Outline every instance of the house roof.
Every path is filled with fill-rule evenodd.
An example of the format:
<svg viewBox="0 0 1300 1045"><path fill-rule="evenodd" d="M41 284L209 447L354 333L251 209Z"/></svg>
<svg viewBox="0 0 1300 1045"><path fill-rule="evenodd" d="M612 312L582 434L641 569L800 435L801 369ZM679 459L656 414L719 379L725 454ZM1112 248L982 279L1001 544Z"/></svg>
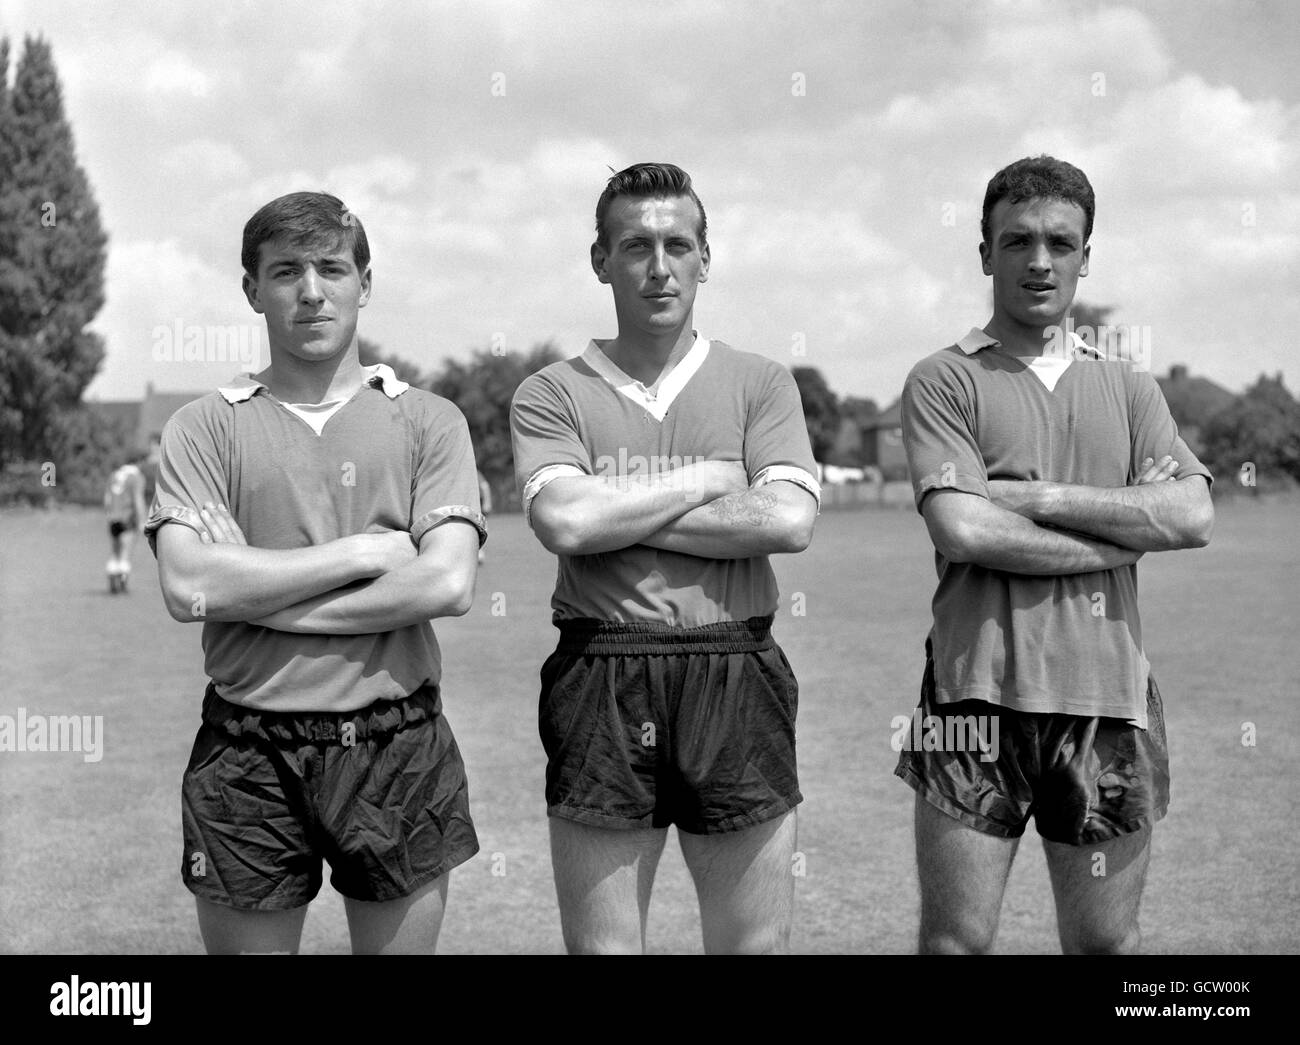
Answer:
<svg viewBox="0 0 1300 1045"><path fill-rule="evenodd" d="M109 423L120 421L129 427L133 431L137 428L141 405L140 401L93 401L86 404L91 411Z"/></svg>
<svg viewBox="0 0 1300 1045"><path fill-rule="evenodd" d="M146 441L153 435L160 434L168 419L183 406L207 394L207 391L195 392L156 392L151 389L140 406L139 430L140 437Z"/></svg>
<svg viewBox="0 0 1300 1045"><path fill-rule="evenodd" d="M151 436L160 435L165 424L176 411L186 404L207 394L207 391L193 392L155 392L150 385L143 400L117 400L89 401L85 405L108 423L120 421L132 432L139 449L147 449Z"/></svg>
<svg viewBox="0 0 1300 1045"><path fill-rule="evenodd" d="M1164 377L1156 377L1175 422L1181 427L1202 426L1213 416L1236 400L1236 395L1207 378L1188 376L1185 367L1176 365L1171 367L1170 374Z"/></svg>
<svg viewBox="0 0 1300 1045"><path fill-rule="evenodd" d="M896 428L901 426L901 396L870 420L862 425L864 432L884 428Z"/></svg>

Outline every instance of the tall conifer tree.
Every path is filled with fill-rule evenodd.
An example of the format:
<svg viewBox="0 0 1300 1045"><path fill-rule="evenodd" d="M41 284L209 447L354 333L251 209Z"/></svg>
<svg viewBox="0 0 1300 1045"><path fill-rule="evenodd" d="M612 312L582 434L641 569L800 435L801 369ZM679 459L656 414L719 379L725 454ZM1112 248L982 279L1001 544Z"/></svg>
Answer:
<svg viewBox="0 0 1300 1045"><path fill-rule="evenodd" d="M11 86L0 91L0 402L0 461L58 458L68 414L77 410L82 393L93 378L103 358L102 338L85 329L103 305L106 238L88 179L76 160L72 131L64 113L62 93L49 44L44 39L28 37ZM0 68L7 74L7 40L0 51Z"/></svg>

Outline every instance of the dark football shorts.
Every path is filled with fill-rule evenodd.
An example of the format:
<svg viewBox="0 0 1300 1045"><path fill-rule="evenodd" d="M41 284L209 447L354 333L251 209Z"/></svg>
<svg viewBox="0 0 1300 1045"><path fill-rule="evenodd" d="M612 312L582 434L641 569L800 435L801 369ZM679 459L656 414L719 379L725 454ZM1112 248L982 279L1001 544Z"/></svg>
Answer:
<svg viewBox="0 0 1300 1045"><path fill-rule="evenodd" d="M466 772L435 686L426 686L400 701L382 701L350 713L290 713L258 711L225 702L210 683L203 703L203 718L182 783L183 879L194 895L216 904L246 910L284 910L302 907L316 896L322 884L322 859L332 866L331 885L345 897L369 902L401 898L474 856L479 846L469 812Z"/></svg>
<svg viewBox="0 0 1300 1045"><path fill-rule="evenodd" d="M132 518L127 520L111 520L108 525L109 532L110 536L115 538L128 531L137 529L136 519Z"/></svg>
<svg viewBox="0 0 1300 1045"><path fill-rule="evenodd" d="M687 833L708 834L741 830L778 817L801 802L794 752L798 686L785 655L770 635L771 616L684 629L652 622L626 624L588 620L560 621L561 643L542 667L539 728L547 755L546 794L549 815L603 828L663 828L674 824Z"/></svg>
<svg viewBox="0 0 1300 1045"><path fill-rule="evenodd" d="M1169 800L1169 762L1161 699L1153 676L1149 678L1147 693L1148 728L1144 730L1116 718L1020 712L977 700L936 704L934 669L927 641L927 662L917 714L922 728L909 727L895 772L929 803L979 832L1006 838L1020 838L1032 814L1039 835L1050 841L1077 846L1095 844L1137 831L1164 818ZM993 751L991 729L997 729L997 751ZM926 716L935 718L926 729Z"/></svg>

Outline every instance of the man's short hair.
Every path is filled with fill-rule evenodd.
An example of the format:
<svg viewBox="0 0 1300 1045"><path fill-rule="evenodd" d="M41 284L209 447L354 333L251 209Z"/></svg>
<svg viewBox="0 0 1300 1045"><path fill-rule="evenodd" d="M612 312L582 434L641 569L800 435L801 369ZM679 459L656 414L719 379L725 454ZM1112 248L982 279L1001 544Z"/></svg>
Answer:
<svg viewBox="0 0 1300 1045"><path fill-rule="evenodd" d="M243 234L241 261L244 269L252 278L257 279L261 244L282 237L295 247L334 249L350 247L358 273L364 273L369 264L370 256L367 237L361 222L339 199L330 194L317 192L295 192L280 197L264 205L246 223Z"/></svg>
<svg viewBox="0 0 1300 1045"><path fill-rule="evenodd" d="M1094 192L1085 174L1073 165L1046 155L1028 157L1018 160L999 171L988 183L983 205L981 228L983 240L988 245L991 241L991 213L1000 200L1005 199L1012 204L1038 197L1061 200L1074 203L1081 207L1085 216L1084 244L1088 241L1092 232L1095 209Z"/></svg>
<svg viewBox="0 0 1300 1045"><path fill-rule="evenodd" d="M700 247L705 247L707 240L707 221L702 203L693 189L690 176L676 165L665 163L640 163L631 166L615 174L609 179L596 207L596 242L603 249L608 250L609 246L604 220L610 205L616 197L624 196L636 199L661 199L689 195L700 211L700 223L697 231Z"/></svg>

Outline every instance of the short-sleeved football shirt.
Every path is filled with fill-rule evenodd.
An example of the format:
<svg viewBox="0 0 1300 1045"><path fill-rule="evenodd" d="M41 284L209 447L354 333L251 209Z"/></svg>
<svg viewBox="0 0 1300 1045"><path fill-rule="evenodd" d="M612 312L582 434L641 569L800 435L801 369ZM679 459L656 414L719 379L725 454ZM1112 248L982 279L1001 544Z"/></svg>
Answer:
<svg viewBox="0 0 1300 1045"><path fill-rule="evenodd" d="M408 530L416 544L430 528L456 518L473 524L485 540L472 447L463 414L447 400L399 381L388 366L365 367L366 381L324 424L320 432L273 396L268 387L246 376L180 409L163 430L159 483L146 531L155 550L156 530L170 522L204 532L197 511L206 502L226 504L251 546L272 549L304 548L353 534L391 529ZM378 701L401 699L423 685L440 681L440 651L429 621L382 633L346 636L287 633L247 623L207 621L202 628L205 669L223 700L257 709L280 711L352 711Z"/></svg>
<svg viewBox="0 0 1300 1045"><path fill-rule="evenodd" d="M146 484L144 475L140 468L133 464L127 464L117 468L111 476L107 487L106 498L108 518L113 521L127 521L136 520L137 506L137 497L142 500Z"/></svg>
<svg viewBox="0 0 1300 1045"><path fill-rule="evenodd" d="M752 487L783 479L794 482L821 498L799 393L789 370L774 361L699 337L653 394L614 364L594 340L582 356L549 365L520 384L510 408L516 475L526 508L547 481L567 475L615 476L659 473L703 460L743 461ZM779 600L776 581L767 556L721 561L637 545L625 549L584 556L559 556L557 584L552 602L555 619L591 618L610 622L657 621L684 628L772 614Z"/></svg>
<svg viewBox="0 0 1300 1045"><path fill-rule="evenodd" d="M937 489L951 489L986 498L990 479L1033 480L1111 488L1132 484L1144 459L1172 455L1180 465L1176 478L1211 475L1186 446L1152 376L1127 362L1097 358L1081 340L1068 366L1044 379L1036 367L997 350L999 342L975 328L959 342L920 361L907 377L902 399L903 433L917 508ZM1135 565L1084 574L1035 576L993 570L971 563L952 563L936 552L939 583L933 601L932 635L938 702L977 699L1023 711L1115 717L1146 727L1145 700L1149 664L1143 650Z"/></svg>

